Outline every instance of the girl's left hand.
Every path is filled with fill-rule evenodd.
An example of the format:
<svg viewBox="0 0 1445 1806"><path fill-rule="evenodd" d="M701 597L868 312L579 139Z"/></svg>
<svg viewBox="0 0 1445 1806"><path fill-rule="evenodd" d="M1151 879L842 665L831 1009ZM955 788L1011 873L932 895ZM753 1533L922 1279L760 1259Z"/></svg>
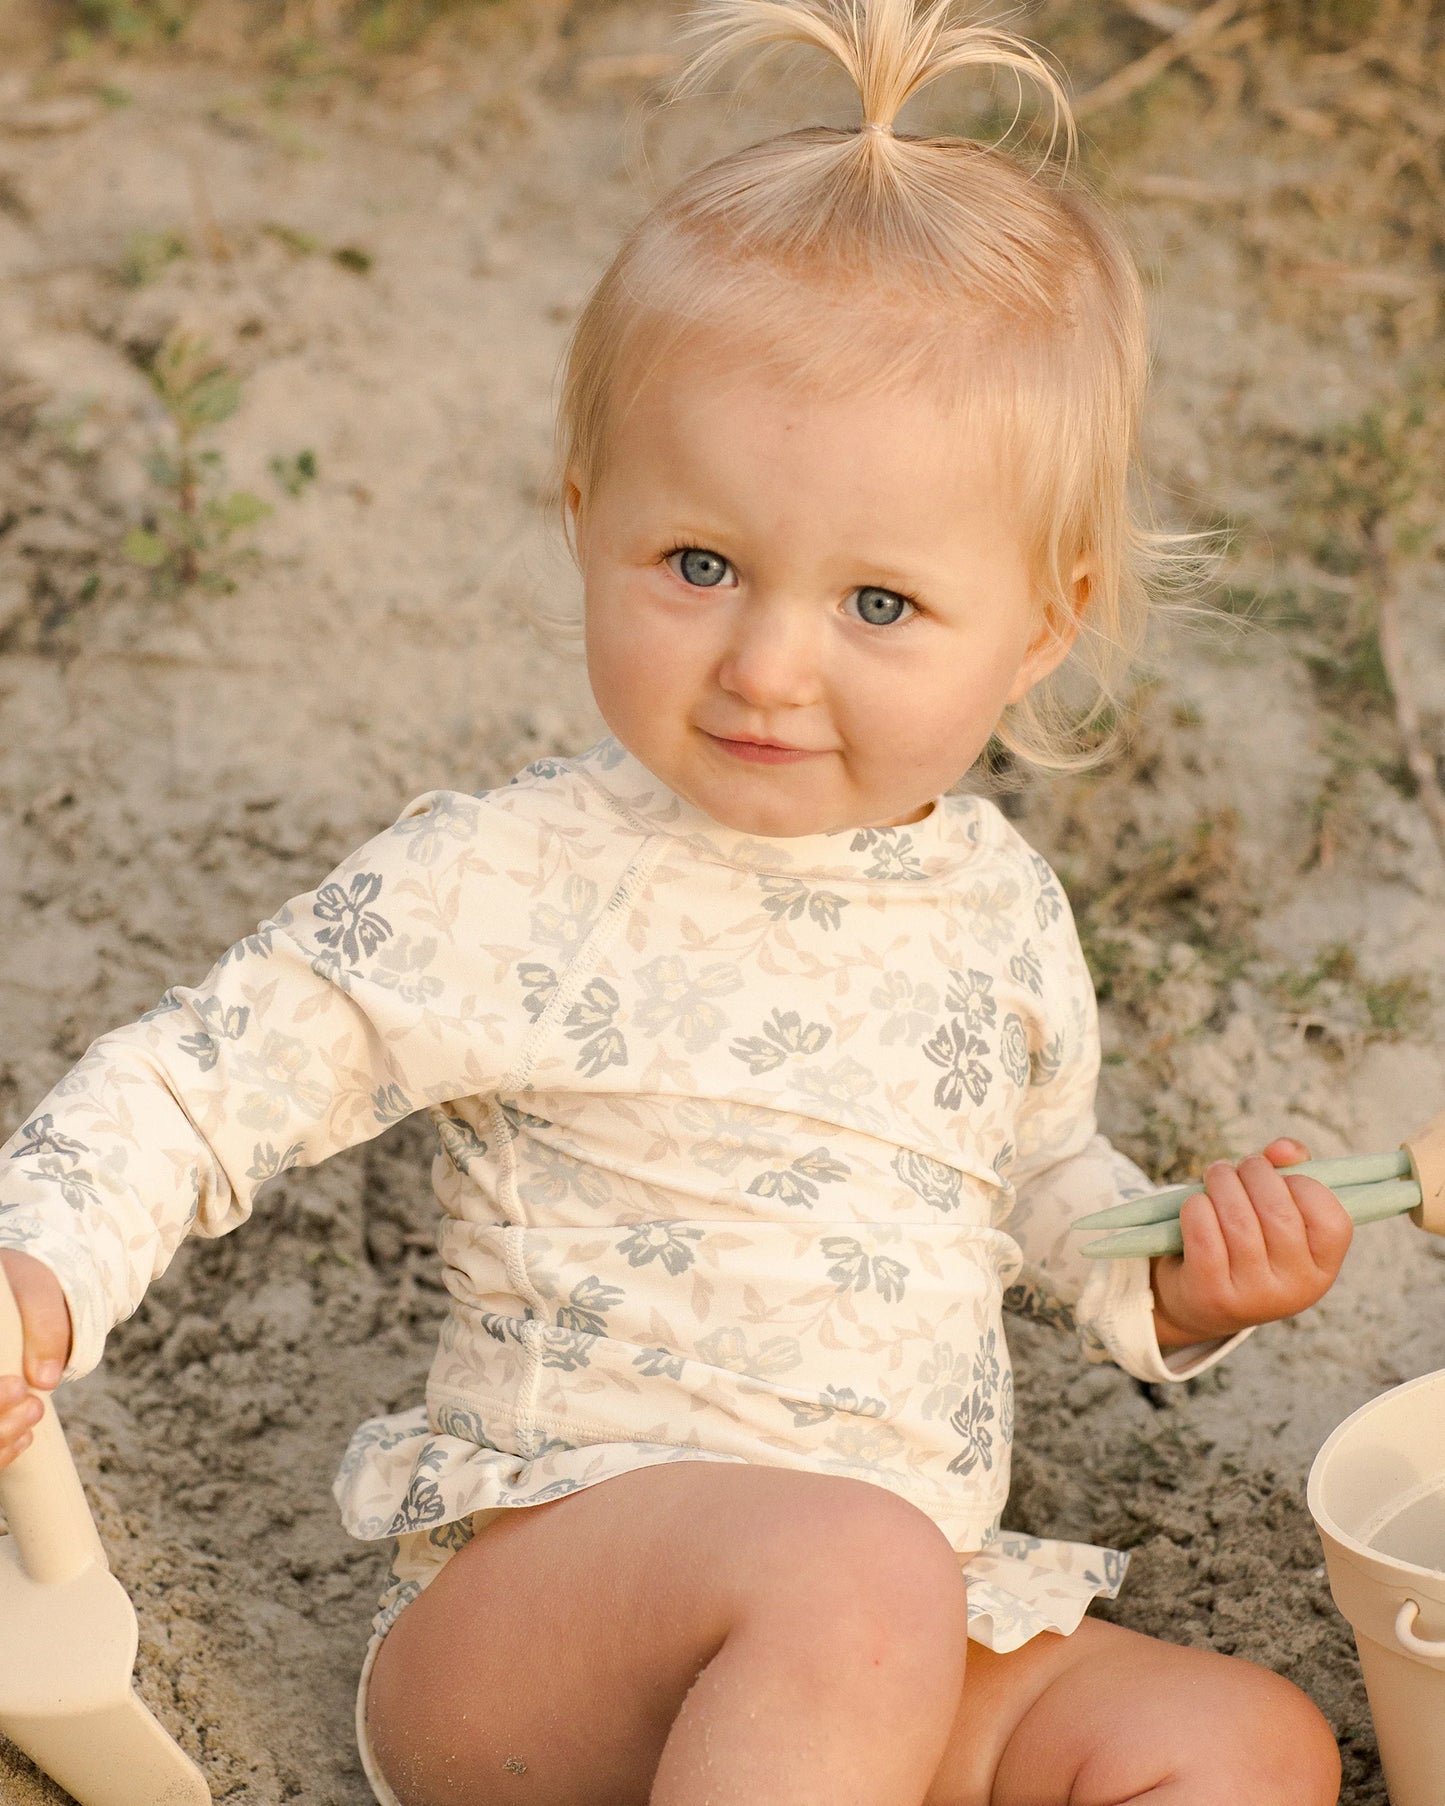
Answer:
<svg viewBox="0 0 1445 1806"><path fill-rule="evenodd" d="M1205 1194L1187 1199L1180 1213L1184 1253L1153 1259L1151 1272L1156 1328L1161 1348L1181 1347L1226 1336L1253 1325L1295 1315L1317 1301L1335 1281L1351 1241L1354 1226L1342 1203L1319 1181L1306 1176L1280 1176L1274 1168L1301 1163L1310 1157L1305 1144L1283 1137L1236 1166L1217 1160L1205 1172Z"/></svg>

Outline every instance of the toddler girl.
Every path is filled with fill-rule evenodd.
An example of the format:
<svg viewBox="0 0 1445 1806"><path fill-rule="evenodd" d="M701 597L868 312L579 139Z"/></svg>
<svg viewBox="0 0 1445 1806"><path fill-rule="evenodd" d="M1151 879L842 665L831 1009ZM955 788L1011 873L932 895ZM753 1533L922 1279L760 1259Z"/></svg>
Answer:
<svg viewBox="0 0 1445 1806"><path fill-rule="evenodd" d="M970 140L895 135L901 102L948 69L992 62L1032 77L1064 117L1054 78L1026 45L904 0L714 0L697 71L749 44L793 40L831 52L859 84L862 127L797 131L726 158L689 179L636 227L581 316L566 373L562 433L566 501L583 576L589 677L613 738L480 797L436 792L135 1025L101 1038L8 1143L0 1179L0 1245L25 1318L29 1386L84 1373L188 1232L218 1236L244 1220L261 1185L425 1109L436 1124L440 1246L451 1302L423 1407L362 1426L336 1483L348 1529L397 1546L358 1697L358 1733L377 1799L407 1806L1066 1806L1283 1806L1334 1800L1339 1762L1320 1715L1277 1676L1083 1617L1124 1575L1118 1553L1002 1532L1013 1416L1004 1305L1077 1331L1085 1354L1157 1383L1201 1373L1253 1324L1304 1309L1335 1279L1349 1219L1323 1186L1274 1171L1307 1151L1283 1139L1236 1168L1219 1162L1185 1212L1182 1259L1087 1263L1070 1223L1150 1183L1095 1133L1096 1006L1067 905L1051 872L986 801L947 793L996 732L1025 756L1068 763L1067 714L1046 681L1070 652L1105 694L1139 631L1146 540L1126 501L1145 355L1138 283L1113 231L1072 187ZM38 1405L18 1375L0 1381L0 1461L23 1449Z"/></svg>

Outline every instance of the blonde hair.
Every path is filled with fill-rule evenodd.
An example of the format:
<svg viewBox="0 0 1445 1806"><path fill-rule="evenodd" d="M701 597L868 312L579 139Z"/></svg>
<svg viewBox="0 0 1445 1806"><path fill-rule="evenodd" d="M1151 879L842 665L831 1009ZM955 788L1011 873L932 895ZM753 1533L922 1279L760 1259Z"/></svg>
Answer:
<svg viewBox="0 0 1445 1806"><path fill-rule="evenodd" d="M844 66L862 100L860 128L807 127L751 146L691 174L633 228L579 316L565 365L559 425L559 465L584 499L604 468L609 424L666 344L695 329L727 328L800 382L909 385L976 412L998 431L1019 479L1044 622L1061 636L1078 625L1072 706L1066 673L1040 684L1007 712L996 733L1008 749L1036 763L1070 769L1102 758L1149 612L1148 582L1176 559L1177 545L1139 519L1131 496L1148 353L1141 286L1127 248L1100 210L1047 155L1034 170L1000 148L957 136L913 137L893 131L899 108L924 86L952 70L993 66L1034 82L1053 113L1051 143L1074 147L1073 124L1059 80L1037 51L1015 36L956 20L951 0L707 0L688 31L698 47L675 92L691 93L740 51L793 44L822 50ZM1088 569L1083 611L1074 573Z"/></svg>

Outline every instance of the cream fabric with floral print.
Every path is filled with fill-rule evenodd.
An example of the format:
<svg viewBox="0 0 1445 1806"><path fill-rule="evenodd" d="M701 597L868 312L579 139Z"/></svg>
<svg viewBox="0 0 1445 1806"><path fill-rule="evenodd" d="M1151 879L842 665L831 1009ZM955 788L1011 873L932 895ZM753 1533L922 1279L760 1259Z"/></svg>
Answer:
<svg viewBox="0 0 1445 1806"><path fill-rule="evenodd" d="M226 954L200 986L174 989L142 1021L101 1038L6 1145L0 1165L0 1243L45 1259L64 1284L76 1330L71 1375L86 1372L186 1234L222 1235L246 1219L265 1180L362 1141L419 1109L435 1121L439 1245L451 1301L423 1406L360 1427L335 1485L351 1533L399 1542L381 1626L495 1510L538 1503L631 1469L668 1460L743 1460L847 1475L888 1487L931 1516L967 1561L973 1633L999 1650L1077 1623L1091 1596L1116 1592L1125 1560L1112 1552L1001 1533L1014 1410L1002 1309L1022 1310L1078 1332L1085 1355L1157 1381L1202 1371L1230 1344L1163 1360L1153 1333L1147 1262L1087 1263L1069 1232L1074 1218L1150 1186L1094 1129L1098 1042L1093 992L1064 896L1048 867L984 800L950 796L909 826L767 841L734 833L691 808L609 739L573 761L542 761L486 796L435 793Z"/></svg>

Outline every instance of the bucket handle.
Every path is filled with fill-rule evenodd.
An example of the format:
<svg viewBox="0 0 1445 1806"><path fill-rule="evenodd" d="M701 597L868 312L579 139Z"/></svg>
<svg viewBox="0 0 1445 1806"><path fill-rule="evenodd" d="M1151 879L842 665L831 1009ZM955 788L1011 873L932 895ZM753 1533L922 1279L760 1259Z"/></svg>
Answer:
<svg viewBox="0 0 1445 1806"><path fill-rule="evenodd" d="M1406 1652L1414 1656L1434 1660L1445 1659L1445 1640L1424 1639L1415 1634L1413 1627L1421 1608L1415 1600L1407 1598L1401 1606L1396 1616L1394 1630L1397 1641Z"/></svg>

